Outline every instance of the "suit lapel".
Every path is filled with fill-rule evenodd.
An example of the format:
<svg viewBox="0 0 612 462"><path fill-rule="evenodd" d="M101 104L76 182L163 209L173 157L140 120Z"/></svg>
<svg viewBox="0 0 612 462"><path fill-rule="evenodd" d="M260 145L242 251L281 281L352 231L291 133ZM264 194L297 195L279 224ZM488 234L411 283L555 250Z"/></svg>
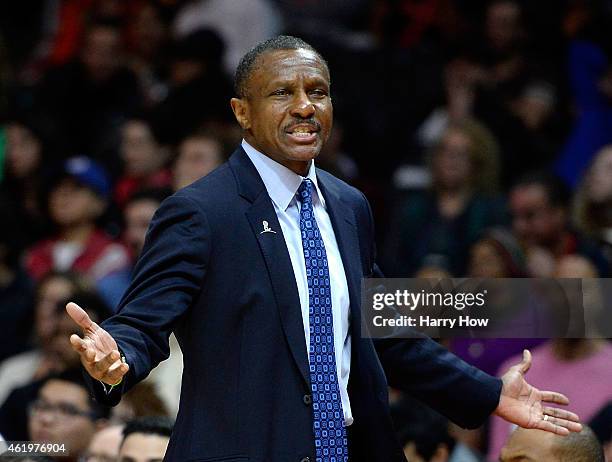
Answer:
<svg viewBox="0 0 612 462"><path fill-rule="evenodd" d="M259 175L244 151L240 149L230 158L230 164L234 172L238 186L240 195L252 203L246 214L248 220L259 245L272 285L284 333L293 357L306 385L310 385L308 361L300 301L292 265L280 224L271 200ZM268 222L268 227L275 232L264 232L264 221Z"/></svg>

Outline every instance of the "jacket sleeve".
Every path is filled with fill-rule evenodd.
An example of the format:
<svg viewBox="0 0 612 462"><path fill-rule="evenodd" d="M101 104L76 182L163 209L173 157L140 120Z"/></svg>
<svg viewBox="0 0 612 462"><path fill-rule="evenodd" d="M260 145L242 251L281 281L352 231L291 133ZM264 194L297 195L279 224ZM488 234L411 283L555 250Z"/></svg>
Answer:
<svg viewBox="0 0 612 462"><path fill-rule="evenodd" d="M485 373L465 362L428 337L415 335L414 338L396 338L374 339L374 344L389 385L407 393L422 401L462 427L475 428L483 424L487 417L498 407L502 385L501 380ZM376 252L371 209L364 196L364 214L369 222L369 232L371 240L370 255L371 269L369 273L376 278L385 277L376 263Z"/></svg>
<svg viewBox="0 0 612 462"><path fill-rule="evenodd" d="M192 198L180 193L165 200L152 219L141 255L134 269L132 280L119 306L118 313L101 324L115 339L130 368L121 384L108 393L103 389L102 384L88 377L88 381L95 398L104 404L113 405L118 403L122 394L148 375L151 369L169 356L169 337L177 320L189 309L202 287L210 252L210 230L203 211Z"/></svg>

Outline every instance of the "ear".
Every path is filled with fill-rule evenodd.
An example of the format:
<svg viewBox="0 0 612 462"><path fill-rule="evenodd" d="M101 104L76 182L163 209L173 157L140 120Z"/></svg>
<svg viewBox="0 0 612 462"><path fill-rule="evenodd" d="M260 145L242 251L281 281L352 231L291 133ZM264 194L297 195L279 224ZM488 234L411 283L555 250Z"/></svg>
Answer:
<svg viewBox="0 0 612 462"><path fill-rule="evenodd" d="M248 130L251 126L250 122L249 105L248 101L244 98L231 98L230 102L233 112L237 121L243 130Z"/></svg>

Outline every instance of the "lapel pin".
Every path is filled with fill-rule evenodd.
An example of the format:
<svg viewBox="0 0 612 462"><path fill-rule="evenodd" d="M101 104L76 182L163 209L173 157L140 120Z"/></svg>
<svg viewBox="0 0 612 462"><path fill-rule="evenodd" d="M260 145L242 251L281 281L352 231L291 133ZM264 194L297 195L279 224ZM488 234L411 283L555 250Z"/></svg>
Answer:
<svg viewBox="0 0 612 462"><path fill-rule="evenodd" d="M276 234L276 231L272 230L269 226L269 224L266 220L262 221L263 229L260 233L260 234L267 233L272 233Z"/></svg>

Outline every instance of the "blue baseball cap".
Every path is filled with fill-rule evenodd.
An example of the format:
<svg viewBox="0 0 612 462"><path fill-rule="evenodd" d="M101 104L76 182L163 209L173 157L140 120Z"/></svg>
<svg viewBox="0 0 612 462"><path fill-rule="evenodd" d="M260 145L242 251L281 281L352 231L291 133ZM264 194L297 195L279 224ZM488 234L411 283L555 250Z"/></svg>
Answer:
<svg viewBox="0 0 612 462"><path fill-rule="evenodd" d="M111 193L111 184L105 170L102 166L85 156L71 157L65 162L63 170L65 175L71 177L84 186L88 187L104 199L108 199Z"/></svg>

